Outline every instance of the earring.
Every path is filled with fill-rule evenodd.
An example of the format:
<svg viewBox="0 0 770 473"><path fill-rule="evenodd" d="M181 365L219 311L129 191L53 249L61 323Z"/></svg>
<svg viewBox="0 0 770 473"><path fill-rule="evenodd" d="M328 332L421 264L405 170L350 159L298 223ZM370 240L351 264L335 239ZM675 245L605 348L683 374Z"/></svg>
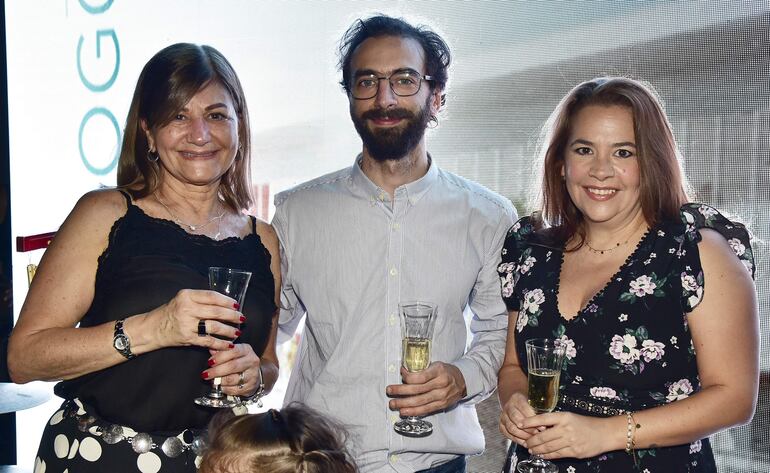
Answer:
<svg viewBox="0 0 770 473"><path fill-rule="evenodd" d="M148 149L147 156L148 161L155 163L159 161L159 155L157 152Z"/></svg>

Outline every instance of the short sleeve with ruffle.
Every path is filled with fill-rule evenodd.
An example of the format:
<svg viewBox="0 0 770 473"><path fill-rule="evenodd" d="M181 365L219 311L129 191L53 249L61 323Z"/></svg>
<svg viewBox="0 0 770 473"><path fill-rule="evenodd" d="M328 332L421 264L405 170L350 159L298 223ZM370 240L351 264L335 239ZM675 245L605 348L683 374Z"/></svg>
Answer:
<svg viewBox="0 0 770 473"><path fill-rule="evenodd" d="M501 282L502 296L509 311L518 311L520 307L520 301L514 294L514 289L520 275L528 270L534 263L528 241L533 231L531 217L526 216L519 219L509 230L501 252L501 262L497 269Z"/></svg>
<svg viewBox="0 0 770 473"><path fill-rule="evenodd" d="M701 302L704 292L704 279L697 245L702 238L699 229L710 229L719 232L727 241L736 256L746 268L753 278L755 270L754 259L750 243L751 237L743 224L729 220L715 209L707 205L698 203L689 203L681 206L680 213L681 220L685 227L685 234L679 238L679 246L676 255L681 262L682 307L689 313Z"/></svg>

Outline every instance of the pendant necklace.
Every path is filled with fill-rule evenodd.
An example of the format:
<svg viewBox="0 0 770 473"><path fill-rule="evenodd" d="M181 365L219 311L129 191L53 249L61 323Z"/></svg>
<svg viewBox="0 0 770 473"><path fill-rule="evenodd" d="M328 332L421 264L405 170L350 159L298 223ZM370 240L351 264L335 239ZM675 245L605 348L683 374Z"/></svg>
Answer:
<svg viewBox="0 0 770 473"><path fill-rule="evenodd" d="M586 239L584 242L589 251L590 252L596 254L602 254L609 253L622 246L626 245L630 241L631 237L629 236L625 241L616 243L615 245L609 248L604 249L600 249L594 248ZM632 237L636 230L631 234Z"/></svg>
<svg viewBox="0 0 770 473"><path fill-rule="evenodd" d="M626 241L616 243L616 245L612 247L605 249L597 249L593 247L585 240L585 244L590 252L597 254L603 254L611 252L616 249L627 244L630 239L624 240Z"/></svg>
<svg viewBox="0 0 770 473"><path fill-rule="evenodd" d="M154 193L153 196L164 208L172 218L174 222L178 225L183 226L189 228L191 232L199 231L204 228L211 224L214 220L221 220L225 213L224 211L218 215L211 218L204 223L200 224L191 224L184 222L176 216L166 204L158 197L157 193ZM219 238L219 232L214 238L215 239Z"/></svg>

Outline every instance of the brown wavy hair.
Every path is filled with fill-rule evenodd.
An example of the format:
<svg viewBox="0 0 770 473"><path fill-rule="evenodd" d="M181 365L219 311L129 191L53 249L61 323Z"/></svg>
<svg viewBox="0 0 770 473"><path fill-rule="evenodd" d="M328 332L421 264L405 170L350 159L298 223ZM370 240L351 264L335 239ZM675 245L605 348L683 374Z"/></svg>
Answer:
<svg viewBox="0 0 770 473"><path fill-rule="evenodd" d="M211 443L202 460L198 473L356 473L357 469L352 459L345 448L345 429L306 406L294 403L279 411L272 409L265 413L236 416L224 421L218 426L212 421L209 434Z"/></svg>
<svg viewBox="0 0 770 473"><path fill-rule="evenodd" d="M582 215L569 196L562 174L565 154L575 115L583 108L590 105L610 106L614 105L626 107L632 111L640 175L640 200L642 211L647 223L652 226L664 220L677 220L681 206L690 200L689 187L681 167L681 156L663 105L652 86L643 82L623 77L601 77L579 84L564 97L544 125L541 137L542 172L540 189L536 197L535 227L541 229L547 229L545 233L553 245L563 244L574 236L579 237L573 250L582 246L585 238L584 220Z"/></svg>
<svg viewBox="0 0 770 473"><path fill-rule="evenodd" d="M158 186L161 172L159 163L148 159L149 145L141 124L144 120L150 131L154 132L168 124L197 92L214 82L220 84L226 89L233 101L238 120L239 148L234 163L221 178L219 190L220 196L228 206L235 210L248 209L252 203L250 165L250 129L248 111L242 86L232 66L222 54L211 46L186 43L177 43L162 49L149 60L140 73L127 117L117 171L117 185L127 190L136 198L144 197L155 191Z"/></svg>

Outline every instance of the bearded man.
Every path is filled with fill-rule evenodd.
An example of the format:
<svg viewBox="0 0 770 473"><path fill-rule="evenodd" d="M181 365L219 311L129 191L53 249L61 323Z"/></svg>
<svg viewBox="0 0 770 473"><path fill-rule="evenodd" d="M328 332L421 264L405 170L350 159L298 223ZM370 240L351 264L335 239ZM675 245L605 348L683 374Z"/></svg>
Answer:
<svg viewBox="0 0 770 473"><path fill-rule="evenodd" d="M414 26L401 19L380 15L356 21L343 36L340 49L341 83L349 99L351 117L364 146L351 167L318 178L275 196L276 212L273 223L282 247L282 308L280 320L282 331L292 333L303 315L308 314L300 349L290 380L285 403L302 402L343 422L352 434L349 445L361 472L465 472L465 456L483 452L484 438L473 406L493 392L505 349L507 316L497 272L503 240L516 215L509 201L479 185L438 168L426 149L425 130L443 107L451 54L445 40L425 26ZM438 307L429 367L412 373L401 367L402 335L399 320L399 303L411 300L431 301ZM422 416L434 426L431 434L415 438L396 433L393 426L403 416ZM470 309L469 325L472 341L468 344L465 308Z"/></svg>

